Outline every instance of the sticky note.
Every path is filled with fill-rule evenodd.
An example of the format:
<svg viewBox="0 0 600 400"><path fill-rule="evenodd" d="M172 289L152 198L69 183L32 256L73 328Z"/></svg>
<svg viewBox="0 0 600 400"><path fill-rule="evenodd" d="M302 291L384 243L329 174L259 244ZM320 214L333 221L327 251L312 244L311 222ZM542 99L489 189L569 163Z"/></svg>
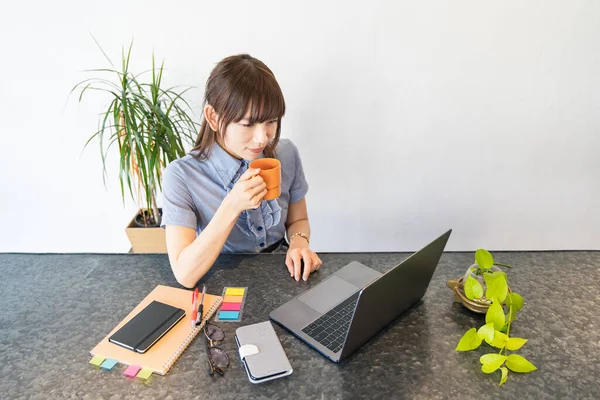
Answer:
<svg viewBox="0 0 600 400"><path fill-rule="evenodd" d="M241 303L235 303L224 302L221 306L221 311L240 311L241 307Z"/></svg>
<svg viewBox="0 0 600 400"><path fill-rule="evenodd" d="M244 288L234 288L231 287L227 288L225 295L230 296L228 295L235 296L243 296L244 294Z"/></svg>
<svg viewBox="0 0 600 400"><path fill-rule="evenodd" d="M239 312L235 311L221 311L219 314L219 319L224 320L235 320L239 318Z"/></svg>
<svg viewBox="0 0 600 400"><path fill-rule="evenodd" d="M243 299L243 296L226 296L228 295L224 296L223 301L225 303L241 303Z"/></svg>
<svg viewBox="0 0 600 400"><path fill-rule="evenodd" d="M107 359L99 366L102 368L106 370L110 370L116 365L118 361L113 359Z"/></svg>
<svg viewBox="0 0 600 400"><path fill-rule="evenodd" d="M151 368L143 368L137 375L137 377L143 379L147 379L152 375L153 371Z"/></svg>
<svg viewBox="0 0 600 400"><path fill-rule="evenodd" d="M226 287L223 288L222 296L223 301L220 307L220 311L215 318L215 321L234 322L241 321L244 307L248 293L248 287Z"/></svg>
<svg viewBox="0 0 600 400"><path fill-rule="evenodd" d="M96 366L100 366L102 364L105 359L106 358L96 355L89 361L89 363Z"/></svg>
<svg viewBox="0 0 600 400"><path fill-rule="evenodd" d="M125 375L132 378L136 376L139 371L140 371L141 367L135 365L131 365L122 373Z"/></svg>

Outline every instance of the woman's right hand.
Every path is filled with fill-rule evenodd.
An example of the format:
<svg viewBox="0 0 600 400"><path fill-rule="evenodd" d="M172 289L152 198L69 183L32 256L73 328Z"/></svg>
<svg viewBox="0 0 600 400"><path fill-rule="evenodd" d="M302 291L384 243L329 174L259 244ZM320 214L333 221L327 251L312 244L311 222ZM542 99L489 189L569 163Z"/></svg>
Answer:
<svg viewBox="0 0 600 400"><path fill-rule="evenodd" d="M250 168L239 178L226 198L236 211L240 213L246 210L258 208L262 200L267 193L266 184L262 178L258 174L261 169Z"/></svg>

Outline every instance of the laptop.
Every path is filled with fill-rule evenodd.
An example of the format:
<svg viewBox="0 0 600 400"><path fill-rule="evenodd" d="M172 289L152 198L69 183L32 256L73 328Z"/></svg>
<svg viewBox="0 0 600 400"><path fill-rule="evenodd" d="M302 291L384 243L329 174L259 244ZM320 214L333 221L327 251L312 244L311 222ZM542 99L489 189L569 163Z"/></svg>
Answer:
<svg viewBox="0 0 600 400"><path fill-rule="evenodd" d="M450 229L419 251L413 254L384 274L355 261L348 264L315 286L270 313L270 318L331 360L337 362L346 358L393 320L416 304L424 295L451 233Z"/></svg>

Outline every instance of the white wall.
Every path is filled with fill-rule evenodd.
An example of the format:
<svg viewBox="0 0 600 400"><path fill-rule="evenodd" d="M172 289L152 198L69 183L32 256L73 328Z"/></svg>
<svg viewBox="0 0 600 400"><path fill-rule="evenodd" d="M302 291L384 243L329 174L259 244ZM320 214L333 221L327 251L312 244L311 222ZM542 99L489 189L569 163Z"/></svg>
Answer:
<svg viewBox="0 0 600 400"><path fill-rule="evenodd" d="M91 31L114 61L119 62L121 46L135 38L133 69L147 70L152 50L166 61L168 83L202 86L214 64L227 55L246 51L266 62L276 75L285 93L288 107L282 135L293 139L300 149L311 188L307 197L315 251L413 250L449 227L455 228L449 250L498 249L600 249L600 156L600 3L596 1L440 1L366 2L128 1L38 1L6 4L0 17L1 90L0 197L0 252L126 252L130 247L123 229L137 208L131 201L122 204L115 168L110 169L107 189L103 185L97 143L82 153L83 144L97 126L97 114L106 99L90 97L82 105L67 97L72 86L87 76L82 70L108 66L92 40ZM199 88L190 98L200 105L202 92Z"/></svg>

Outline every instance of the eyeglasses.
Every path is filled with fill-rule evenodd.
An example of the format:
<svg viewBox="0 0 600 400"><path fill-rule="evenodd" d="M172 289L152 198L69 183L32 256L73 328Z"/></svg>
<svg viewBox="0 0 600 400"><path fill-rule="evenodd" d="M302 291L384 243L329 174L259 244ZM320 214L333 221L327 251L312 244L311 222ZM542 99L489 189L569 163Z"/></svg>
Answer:
<svg viewBox="0 0 600 400"><path fill-rule="evenodd" d="M211 376L216 372L223 377L224 373L224 369L229 366L229 357L222 349L215 346L224 340L225 334L219 327L213 324L206 323L204 329L206 351L208 360L209 372Z"/></svg>

